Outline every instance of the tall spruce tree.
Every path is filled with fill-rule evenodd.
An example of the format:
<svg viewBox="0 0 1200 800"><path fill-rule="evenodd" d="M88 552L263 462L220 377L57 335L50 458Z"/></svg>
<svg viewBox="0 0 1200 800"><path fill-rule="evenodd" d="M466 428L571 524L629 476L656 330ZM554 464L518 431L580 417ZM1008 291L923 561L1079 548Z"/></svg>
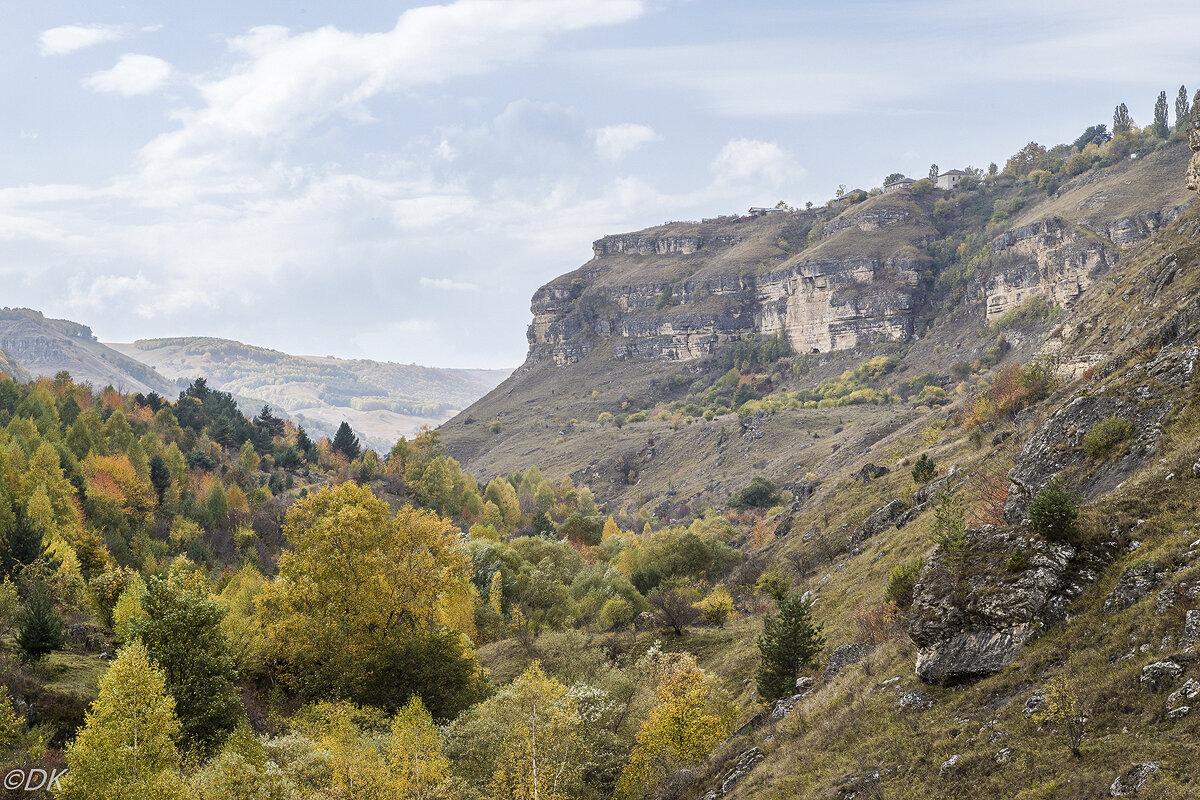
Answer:
<svg viewBox="0 0 1200 800"><path fill-rule="evenodd" d="M1191 109L1191 106L1186 86L1182 85L1179 88L1175 103L1175 129L1179 132L1185 132L1187 127Z"/></svg>
<svg viewBox="0 0 1200 800"><path fill-rule="evenodd" d="M763 633L759 636L760 665L757 675L758 694L764 700L775 700L792 694L801 670L812 665L826 642L821 633L822 626L812 620L810 600L802 593L777 597L777 613L765 620Z"/></svg>
<svg viewBox="0 0 1200 800"><path fill-rule="evenodd" d="M332 442L332 447L334 451L342 453L351 461L357 458L361 453L361 446L358 437L354 435L353 431L347 422L343 421L339 427Z"/></svg>
<svg viewBox="0 0 1200 800"><path fill-rule="evenodd" d="M153 486L159 503L161 504L165 493L172 483L172 475L163 457L156 453L151 458L149 462L149 475L151 483Z"/></svg>
<svg viewBox="0 0 1200 800"><path fill-rule="evenodd" d="M17 644L24 661L39 661L54 650L61 648L65 640L65 633L63 619L54 606L54 599L49 587L43 581L36 581L30 588L27 602L19 614Z"/></svg>

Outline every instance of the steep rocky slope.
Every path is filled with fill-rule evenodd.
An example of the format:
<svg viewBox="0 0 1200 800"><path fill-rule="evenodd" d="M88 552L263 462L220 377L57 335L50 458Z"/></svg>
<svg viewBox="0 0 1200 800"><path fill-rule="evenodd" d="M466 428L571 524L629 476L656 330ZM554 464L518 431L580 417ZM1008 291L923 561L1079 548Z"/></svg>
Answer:
<svg viewBox="0 0 1200 800"><path fill-rule="evenodd" d="M110 385L124 392L158 392L168 397L176 393L173 383L145 364L130 358L98 342L88 327L71 321L50 319L35 310L0 308L0 349L31 375L50 377L63 370L68 371L77 382L90 382L98 389Z"/></svg>
<svg viewBox="0 0 1200 800"><path fill-rule="evenodd" d="M994 337L987 327L1038 297L1065 308L1120 263L1129 249L1178 217L1191 198L1178 179L1190 158L1186 144L1177 141L1138 159L1130 159L1071 178L1050 195L1027 183L996 180L948 192L882 194L849 206L672 224L597 240L589 263L548 283L533 295L527 362L504 384L442 427L452 453L478 474L512 471L549 458L573 472L604 457L590 441L585 465L558 458L557 439L569 442L601 413L634 412L686 397L691 386L709 379L713 359L737 343L772 335L782 336L796 353L819 356L806 380L810 387L877 353L904 355L896 380L979 357ZM1005 342L1023 353L1040 343L1040 332L1013 331ZM524 412L541 402L545 412L536 429L528 425ZM678 432L654 431L656 447L663 448ZM494 420L504 429L488 433Z"/></svg>
<svg viewBox="0 0 1200 800"><path fill-rule="evenodd" d="M722 631L700 629L684 641L749 710L742 728L700 768L679 773L665 796L717 798L1076 798L1111 796L1193 798L1200 789L1192 770L1200 681L1195 648L1200 642L1200 507L1194 487L1200 473L1200 210L1179 190L1190 154L1177 146L1076 179L996 229L978 228L989 256L974 273L942 259L914 233L889 242L935 272L907 286L913 335L881 335L867 301L850 347L777 361L801 367L799 379L741 370L741 385L825 387L891 355L900 361L869 387L879 393L933 374L947 402L879 401L763 405L751 414L698 415L671 404L696 403L726 368L721 355L782 328L795 293L759 291L803 278L804 263L841 234L848 247L825 277L853 274L851 240L860 240L874 271L853 282L865 295L894 291L893 265L846 215L898 204L886 196L844 211L682 226L598 241L593 261L538 293L529 360L500 388L442 428L452 451L485 478L532 462L590 485L611 511L669 520L721 502L752 475L768 475L790 491L790 500L736 542L750 557L728 578L748 616ZM754 704L754 580L766 572L809 594L828 641L821 660L792 696L767 706ZM1049 536L1031 523L1031 505L1054 477L1081 503L1079 521L1067 534ZM939 506L950 491L963 499L966 528L959 546L938 545ZM788 224L822 226L822 241L793 254L778 246ZM685 298L719 287L725 265L735 264L721 315ZM921 453L933 457L941 474L927 487L914 482L911 467ZM940 237L956 222L909 197ZM896 573L913 580L902 606L885 605ZM1082 207L1106 180L1133 194ZM1068 717L1084 727L1075 755L1062 725ZM1054 299L1059 310L1038 314L1029 296ZM834 330L829 320L809 316L807 332ZM719 239L741 224L749 234L741 240ZM1020 400L1006 412L993 407L1004 398ZM1052 715L1064 702L1075 703L1067 717ZM792 345L808 343L788 324Z"/></svg>

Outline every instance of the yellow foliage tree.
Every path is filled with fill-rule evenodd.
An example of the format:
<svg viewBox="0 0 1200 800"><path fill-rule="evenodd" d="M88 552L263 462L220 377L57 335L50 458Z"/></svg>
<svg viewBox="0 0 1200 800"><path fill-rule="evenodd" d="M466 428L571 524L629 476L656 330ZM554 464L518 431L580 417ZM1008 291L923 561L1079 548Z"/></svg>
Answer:
<svg viewBox="0 0 1200 800"><path fill-rule="evenodd" d="M583 756L578 747L580 719L575 699L560 682L546 676L535 661L496 701L503 704L504 736L492 780L492 800L567 800L575 797Z"/></svg>
<svg viewBox="0 0 1200 800"><path fill-rule="evenodd" d="M729 733L734 717L733 706L722 701L711 677L688 658L660 662L666 672L658 686L657 702L636 735L634 750L616 788L617 796L631 800L648 796L674 772L700 763Z"/></svg>
<svg viewBox="0 0 1200 800"><path fill-rule="evenodd" d="M431 796L433 791L449 772L450 762L444 755L441 735L435 725L431 716L416 695L394 716L391 728L391 737L386 756L389 768L393 793L389 797L423 800Z"/></svg>
<svg viewBox="0 0 1200 800"><path fill-rule="evenodd" d="M187 785L179 771L180 757L175 744L181 730L173 698L166 692L164 678L139 642L124 648L100 682L98 697L86 717L84 726L65 752L68 771L60 780L60 796L69 800L173 800L188 797Z"/></svg>
<svg viewBox="0 0 1200 800"><path fill-rule="evenodd" d="M607 519L604 525L601 538L602 543L614 537L619 537L621 534L619 527L612 516L610 515Z"/></svg>
<svg viewBox="0 0 1200 800"><path fill-rule="evenodd" d="M453 523L429 511L405 507L394 514L366 488L348 482L319 491L295 504L289 513L283 530L292 549L279 557L279 578L268 587L260 601L266 615L268 640L273 651L291 665L285 675L296 687L317 686L335 693L350 691L380 650L413 630L448 625L468 633L476 596L470 581L472 562Z"/></svg>
<svg viewBox="0 0 1200 800"><path fill-rule="evenodd" d="M1066 677L1060 677L1051 682L1047 688L1044 702L1035 717L1035 721L1057 730L1063 735L1072 754L1078 758L1081 754L1080 747L1087 730L1088 717L1083 696L1078 686Z"/></svg>

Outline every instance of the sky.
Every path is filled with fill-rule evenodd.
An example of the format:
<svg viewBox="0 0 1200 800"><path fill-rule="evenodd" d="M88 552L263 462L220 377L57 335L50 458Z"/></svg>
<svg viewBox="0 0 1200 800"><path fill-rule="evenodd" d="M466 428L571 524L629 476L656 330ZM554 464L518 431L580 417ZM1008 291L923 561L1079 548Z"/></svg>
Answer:
<svg viewBox="0 0 1200 800"><path fill-rule="evenodd" d="M668 222L740 212L753 205L824 203L839 186L875 188L886 175L1001 163L1028 142L1069 142L1124 101L1138 125L1150 122L1157 92L1200 88L1200 7L1192 0L1056 0L912 0L885 2L782 0L463 0L445 3L217 0L182 5L152 1L45 0L7 4L0 29L0 306L29 307L90 325L102 342L189 335L218 336L291 352L456 367L514 367L525 358L530 296L539 286L589 260L594 239Z"/></svg>

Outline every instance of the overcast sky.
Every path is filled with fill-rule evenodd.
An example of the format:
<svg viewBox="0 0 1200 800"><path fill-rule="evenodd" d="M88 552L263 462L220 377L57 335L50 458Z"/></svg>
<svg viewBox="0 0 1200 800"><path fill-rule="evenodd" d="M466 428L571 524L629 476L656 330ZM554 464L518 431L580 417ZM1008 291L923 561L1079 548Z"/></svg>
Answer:
<svg viewBox="0 0 1200 800"><path fill-rule="evenodd" d="M1137 124L1149 123L1157 91L1200 86L1200 7L1192 0L813 2L790 0L467 0L437 5L371 0L206 0L202 3L43 1L6 4L0 34L0 138L0 306L27 306L91 325L103 342L176 335L221 336L293 352L464 367L516 366L525 356L530 294L540 285L588 260L593 239L664 222L743 211L747 206L826 201L840 184L871 189L893 170L921 177L933 161L944 169L1002 161L1031 139L1048 145L1072 139L1126 101Z"/></svg>

